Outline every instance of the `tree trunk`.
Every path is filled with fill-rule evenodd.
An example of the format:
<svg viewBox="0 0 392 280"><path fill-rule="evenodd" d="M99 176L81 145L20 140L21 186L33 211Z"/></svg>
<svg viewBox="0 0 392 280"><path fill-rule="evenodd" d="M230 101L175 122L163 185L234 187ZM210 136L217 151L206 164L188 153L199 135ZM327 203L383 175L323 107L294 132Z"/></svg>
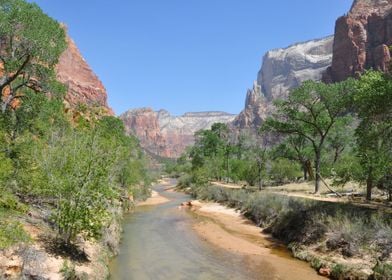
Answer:
<svg viewBox="0 0 392 280"><path fill-rule="evenodd" d="M304 180L307 181L308 179L308 175L306 162L302 162L303 174Z"/></svg>
<svg viewBox="0 0 392 280"><path fill-rule="evenodd" d="M318 152L316 153L315 166L316 177L315 180L315 192L316 194L319 193L320 189L320 182L321 178L320 177L320 162L321 156L320 152Z"/></svg>
<svg viewBox="0 0 392 280"><path fill-rule="evenodd" d="M309 176L308 177L309 180L313 180L315 179L312 167L312 164L310 160L309 159L305 161L307 172Z"/></svg>
<svg viewBox="0 0 392 280"><path fill-rule="evenodd" d="M369 171L366 182L367 189L366 190L366 200L371 201L372 196L373 180L372 174L372 170L369 170Z"/></svg>
<svg viewBox="0 0 392 280"><path fill-rule="evenodd" d="M261 191L263 186L262 181L262 164L263 163L259 162L258 167L259 183L258 181L259 185L258 183L259 187L260 192Z"/></svg>

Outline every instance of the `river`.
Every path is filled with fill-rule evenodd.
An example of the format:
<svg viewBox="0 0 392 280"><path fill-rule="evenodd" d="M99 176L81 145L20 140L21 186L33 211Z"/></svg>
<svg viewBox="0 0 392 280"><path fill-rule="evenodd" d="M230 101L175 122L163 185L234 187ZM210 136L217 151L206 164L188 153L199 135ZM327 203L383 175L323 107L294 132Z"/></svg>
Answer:
<svg viewBox="0 0 392 280"><path fill-rule="evenodd" d="M231 253L226 250L218 248L206 242L192 230L192 224L197 220L191 212L177 209L180 204L190 199L188 195L182 193L165 191L166 185L155 185L154 190L168 198L169 202L158 205L137 207L135 211L124 218L124 232L119 255L110 264L111 279L116 280L130 279L141 280L165 280L188 279L212 280L225 279L291 279L289 278L282 278L272 266L262 260L255 261L238 254ZM313 278L306 277L302 279L318 279L315 274Z"/></svg>

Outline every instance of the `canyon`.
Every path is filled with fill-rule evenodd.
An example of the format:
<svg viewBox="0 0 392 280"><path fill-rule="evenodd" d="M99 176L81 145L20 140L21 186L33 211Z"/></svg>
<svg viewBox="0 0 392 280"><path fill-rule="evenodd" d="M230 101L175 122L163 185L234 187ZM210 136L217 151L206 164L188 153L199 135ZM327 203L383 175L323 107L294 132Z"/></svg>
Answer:
<svg viewBox="0 0 392 280"><path fill-rule="evenodd" d="M334 35L319 39L294 44L285 48L281 48L268 51L263 57L262 64L252 88L247 90L244 109L235 117L222 114L223 118L216 117L213 121L227 123L234 130L248 130L255 131L274 110L273 102L277 99L286 98L291 90L307 80L322 81L330 83L342 81L350 77L357 77L367 69L375 69L388 72L391 59L390 47L392 43L392 0L355 0L348 14L338 18L336 22ZM170 114L165 111L154 112L150 109L136 109L125 113L121 116L129 133L136 135L140 140L143 147L153 154L165 157L177 157L184 151L186 147L194 142L193 133L199 129L207 129L212 123L208 122L208 126L202 117L203 113L199 113L200 118L185 117L172 120ZM185 123L189 121L189 126Z"/></svg>
<svg viewBox="0 0 392 280"><path fill-rule="evenodd" d="M178 157L184 152L186 148L194 143L194 133L199 130L208 129L215 123L219 122L224 123L229 123L234 120L235 115L223 112L202 112L186 113L181 116L173 116L168 112L164 110L154 111L150 108L142 108L127 111L120 116L125 125L127 133L134 135L139 139L141 146L149 153L161 157L174 158Z"/></svg>

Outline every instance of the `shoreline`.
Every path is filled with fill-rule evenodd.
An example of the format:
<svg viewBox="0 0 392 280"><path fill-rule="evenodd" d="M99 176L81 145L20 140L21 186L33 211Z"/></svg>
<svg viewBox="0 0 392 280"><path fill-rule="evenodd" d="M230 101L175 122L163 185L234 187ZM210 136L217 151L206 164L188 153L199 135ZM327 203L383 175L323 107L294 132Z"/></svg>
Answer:
<svg viewBox="0 0 392 280"><path fill-rule="evenodd" d="M262 233L262 229L248 219L244 217L237 211L217 203L203 202L196 200L191 202L192 206L188 209L200 220L194 224L193 229L203 240L217 247L248 258L253 265L261 264L278 273L278 279L291 279L295 280L310 279L326 279L321 276L305 262L294 258L285 245L281 242L272 238L268 235Z"/></svg>

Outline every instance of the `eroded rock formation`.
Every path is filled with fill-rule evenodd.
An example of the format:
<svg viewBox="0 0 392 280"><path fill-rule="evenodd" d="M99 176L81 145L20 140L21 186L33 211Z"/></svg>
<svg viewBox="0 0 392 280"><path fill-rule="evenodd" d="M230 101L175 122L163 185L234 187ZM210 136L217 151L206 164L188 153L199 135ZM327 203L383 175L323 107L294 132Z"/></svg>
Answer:
<svg viewBox="0 0 392 280"><path fill-rule="evenodd" d="M89 106L100 107L104 109L108 115L113 113L107 102L107 93L105 88L99 79L82 56L74 41L69 36L67 38L68 47L60 57L59 62L56 68L57 79L66 85L68 90L65 99L69 106L73 108L79 104L83 104Z"/></svg>
<svg viewBox="0 0 392 280"><path fill-rule="evenodd" d="M162 110L156 112L149 108L144 108L127 111L120 116L126 127L127 133L135 135L140 141L142 147L152 154L164 157L175 158L181 155L187 147L194 143L194 133L199 130L204 129L209 129L215 122L229 123L234 119L235 115L222 112L207 112L187 113L181 116L172 116L169 112Z"/></svg>
<svg viewBox="0 0 392 280"><path fill-rule="evenodd" d="M378 70L387 71L391 60L390 47L392 44L392 0L356 0L348 14L339 18L336 22L335 29L335 38L333 48L333 57L332 64L325 73L323 80L327 82L335 82L342 81L350 77L354 77L361 73L366 69L372 68Z"/></svg>
<svg viewBox="0 0 392 280"><path fill-rule="evenodd" d="M278 98L286 98L290 90L300 85L303 81L310 80L321 80L323 72L331 65L333 36L296 44L283 49L277 49L269 51L264 55L261 69L258 74L258 78L252 89L248 90L244 110L238 115L233 124L236 128L245 129L254 129L260 126L265 118L273 111L273 101Z"/></svg>

